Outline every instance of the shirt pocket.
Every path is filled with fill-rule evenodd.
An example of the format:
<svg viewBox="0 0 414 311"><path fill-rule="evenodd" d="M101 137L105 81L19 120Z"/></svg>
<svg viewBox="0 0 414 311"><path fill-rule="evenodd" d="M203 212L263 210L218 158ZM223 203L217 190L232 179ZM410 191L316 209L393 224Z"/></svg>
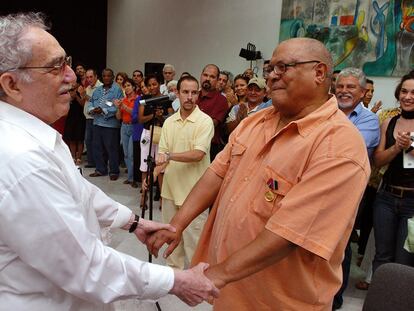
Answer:
<svg viewBox="0 0 414 311"><path fill-rule="evenodd" d="M237 168L241 160L241 159L247 148L247 147L239 143L235 142L232 146L231 149L231 156L230 165L229 169L231 170L232 169Z"/></svg>
<svg viewBox="0 0 414 311"><path fill-rule="evenodd" d="M272 168L266 165L263 176L261 180L261 184L258 188L257 196L250 201L249 208L250 213L256 216L266 223L269 218L275 213L278 207L278 203L282 200L289 191L293 185L289 181L278 173ZM268 185L268 183L272 182L275 181L275 189L271 189Z"/></svg>

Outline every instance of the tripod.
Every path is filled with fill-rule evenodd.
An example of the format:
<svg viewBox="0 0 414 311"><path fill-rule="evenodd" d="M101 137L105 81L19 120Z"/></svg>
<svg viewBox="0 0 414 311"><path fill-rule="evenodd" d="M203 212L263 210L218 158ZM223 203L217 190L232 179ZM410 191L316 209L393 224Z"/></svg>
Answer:
<svg viewBox="0 0 414 311"><path fill-rule="evenodd" d="M149 220L153 220L153 187L154 179L153 174L155 166L156 166L154 157L152 156L152 152L153 136L156 118L154 114L154 116L151 120L149 150L146 160L144 160L147 164L147 180L147 184L149 188L148 193L149 191L149 202L148 206L149 212ZM144 196L144 201L143 199L144 204L141 213L141 217L145 219L145 210L146 210L145 206L146 198L147 191L143 191L142 195ZM148 251L148 262L152 264L152 254ZM162 310L157 300L155 303L158 311Z"/></svg>

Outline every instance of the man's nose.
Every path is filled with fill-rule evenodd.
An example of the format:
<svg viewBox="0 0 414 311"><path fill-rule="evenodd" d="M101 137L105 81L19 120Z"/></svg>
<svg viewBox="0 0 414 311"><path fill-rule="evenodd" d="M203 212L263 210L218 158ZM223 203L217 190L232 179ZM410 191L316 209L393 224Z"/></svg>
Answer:
<svg viewBox="0 0 414 311"><path fill-rule="evenodd" d="M64 71L64 81L68 83L72 83L76 81L76 75L72 68L70 66L66 65Z"/></svg>

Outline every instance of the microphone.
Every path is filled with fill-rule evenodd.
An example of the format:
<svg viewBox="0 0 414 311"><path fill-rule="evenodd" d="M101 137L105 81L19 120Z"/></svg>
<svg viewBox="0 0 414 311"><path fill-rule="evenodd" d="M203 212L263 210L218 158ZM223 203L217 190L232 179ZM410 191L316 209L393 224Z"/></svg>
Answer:
<svg viewBox="0 0 414 311"><path fill-rule="evenodd" d="M154 105L160 102L162 102L170 100L170 101L174 100L174 96L171 94L167 95L165 95L157 97L147 98L149 99L143 99L139 101L139 104L142 105Z"/></svg>

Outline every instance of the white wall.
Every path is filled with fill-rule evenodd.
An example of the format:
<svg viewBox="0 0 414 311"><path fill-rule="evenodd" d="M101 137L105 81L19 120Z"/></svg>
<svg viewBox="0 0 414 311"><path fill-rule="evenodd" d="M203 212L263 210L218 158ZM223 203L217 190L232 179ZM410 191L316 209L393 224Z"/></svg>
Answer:
<svg viewBox="0 0 414 311"><path fill-rule="evenodd" d="M245 48L248 42L255 44L265 58L269 58L278 41L281 0L261 0L257 2L248 0L108 0L108 37L107 64L115 70L124 70L129 73L136 67L144 69L144 62L162 62L174 64L179 75L183 71L188 71L198 78L204 65L210 63L215 63L222 69L230 70L234 73L239 73L248 67L250 63L238 56L241 47Z"/></svg>
<svg viewBox="0 0 414 311"><path fill-rule="evenodd" d="M198 78L203 66L208 63L214 63L224 70L229 70L235 74L243 72L251 63L238 56L241 47L246 47L248 42L255 44L258 50L262 52L264 58L269 59L278 41L282 0L162 0L108 0L108 32L107 65L117 71L125 71L130 75L135 68L144 69L144 62L160 62L173 64L176 68L178 75L187 70ZM392 106L396 103L393 94L398 78L371 77L375 83L374 101L381 99L386 106ZM256 64L261 70L262 60Z"/></svg>

